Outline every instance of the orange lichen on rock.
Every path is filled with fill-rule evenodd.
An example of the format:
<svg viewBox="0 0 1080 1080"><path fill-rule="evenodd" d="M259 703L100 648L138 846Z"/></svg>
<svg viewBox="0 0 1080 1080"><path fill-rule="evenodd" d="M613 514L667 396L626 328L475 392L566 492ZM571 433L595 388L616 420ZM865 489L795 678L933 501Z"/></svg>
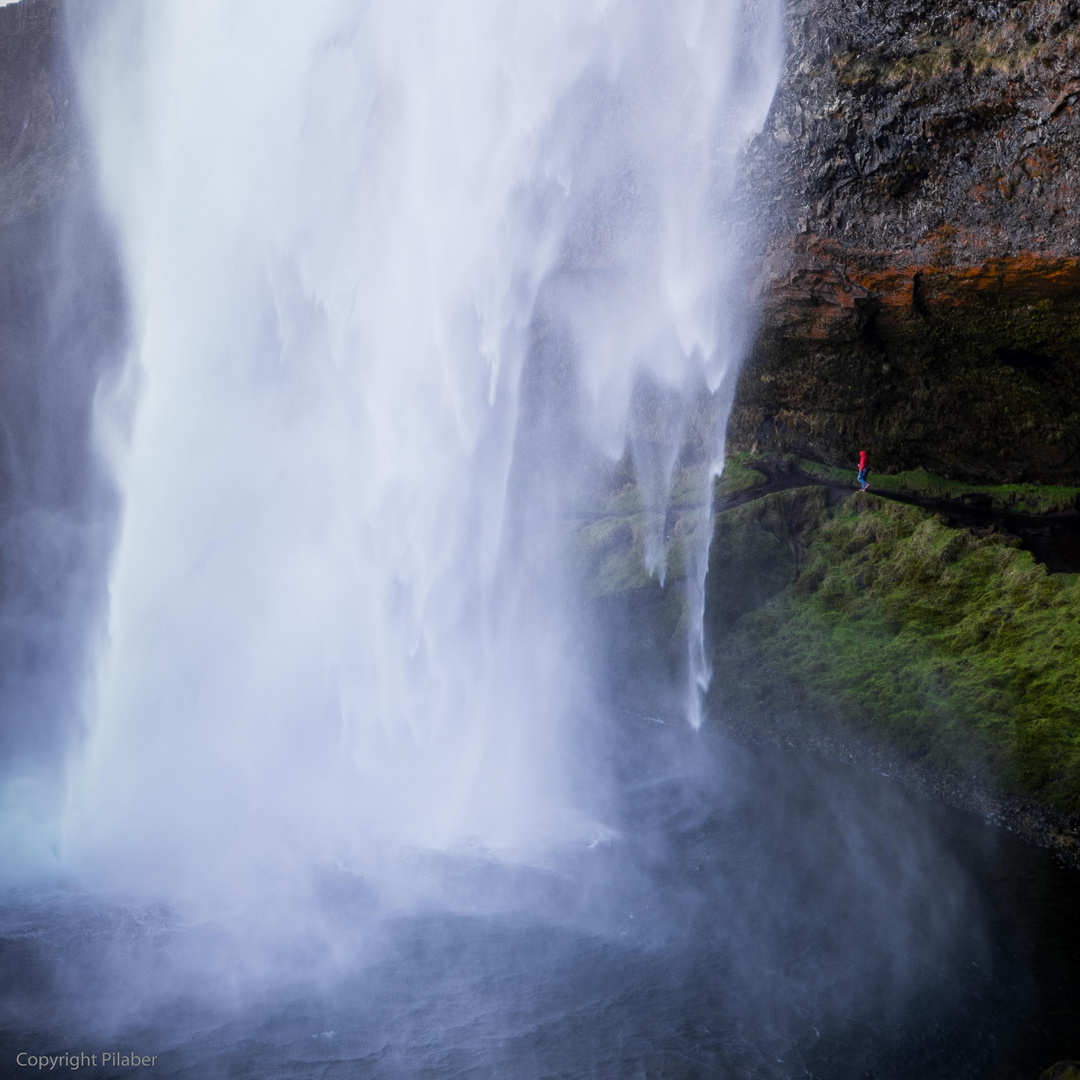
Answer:
<svg viewBox="0 0 1080 1080"><path fill-rule="evenodd" d="M947 265L918 261L918 251L891 253L895 263L883 265L883 253L846 248L836 242L814 237L791 245L786 254L786 272L777 272L785 257L773 252L768 280L763 282L759 293L766 324L785 327L785 333L820 340L843 331L845 322L857 321L869 305L889 319L915 317L977 303L992 293L1015 303L1035 299L1076 297L1080 302L1080 257L1028 252L988 259L973 265ZM956 229L945 236L956 237Z"/></svg>

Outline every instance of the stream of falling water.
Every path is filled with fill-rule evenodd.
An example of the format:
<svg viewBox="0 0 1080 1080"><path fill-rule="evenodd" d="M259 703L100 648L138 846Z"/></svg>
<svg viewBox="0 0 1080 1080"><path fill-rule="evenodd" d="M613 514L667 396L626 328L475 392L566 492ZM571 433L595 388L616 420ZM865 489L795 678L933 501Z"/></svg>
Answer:
<svg viewBox="0 0 1080 1080"><path fill-rule="evenodd" d="M664 512L681 449L696 424L703 522L721 456L726 402L748 327L738 222L730 214L743 148L765 118L780 68L779 3L738 0L470 0L433 5L415 0L122 1L104 6L79 62L105 200L119 230L133 313L133 349L123 382L102 395L100 427L124 501L107 618L86 700L90 737L73 767L63 851L73 863L160 888L236 874L237 867L293 856L351 858L379 849L476 847L519 852L600 835L591 766L576 734L590 695L590 643L574 623L564 515L628 449L654 525L643 538L647 568L664 578ZM686 544L689 617L686 713L695 726L708 676L701 629L708 528Z"/></svg>
<svg viewBox="0 0 1080 1080"><path fill-rule="evenodd" d="M96 397L97 431L122 503L106 611L82 699L87 738L72 751L61 841L44 876L6 883L0 901L0 1070L92 1053L91 1076L136 1075L129 1056L152 1056L158 1077L626 1078L630 1076L968 1080L1029 1075L1074 1052L1080 1015L1075 883L1039 853L839 762L727 742L700 714L709 675L702 623L712 480L722 460L726 407L750 328L739 161L766 116L780 68L780 0L69 0L67 12L104 202L119 238L130 321L127 365ZM680 598L684 679L666 719L620 712L629 686L662 686L667 656L650 665L651 625L619 622L585 599L576 528L632 476L640 499L635 541L647 570Z"/></svg>

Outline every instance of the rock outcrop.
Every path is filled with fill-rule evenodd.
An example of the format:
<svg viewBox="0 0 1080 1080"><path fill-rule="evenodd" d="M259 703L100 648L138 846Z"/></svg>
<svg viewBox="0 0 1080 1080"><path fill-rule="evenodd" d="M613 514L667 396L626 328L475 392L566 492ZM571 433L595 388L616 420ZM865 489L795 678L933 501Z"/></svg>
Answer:
<svg viewBox="0 0 1080 1080"><path fill-rule="evenodd" d="M95 451L93 424L95 395L103 374L120 361L126 330L123 286L115 244L97 198L64 39L65 15L58 0L24 0L0 9L0 612L0 779L35 758L61 769L65 736L77 723L75 695L81 676L86 627L98 614L111 538L113 494Z"/></svg>
<svg viewBox="0 0 1080 1080"><path fill-rule="evenodd" d="M62 45L62 13L56 0L26 0L0 8L0 228L55 204L71 190L87 167L87 152L80 136L75 107L75 90Z"/></svg>
<svg viewBox="0 0 1080 1080"><path fill-rule="evenodd" d="M848 464L862 447L880 468L922 468L957 479L997 482L1076 483L1080 476L1080 179L1080 9L1073 0L935 3L930 0L793 0L788 13L790 44L785 73L764 131L749 150L747 163L766 252L759 293L761 323L757 343L742 372L728 433L734 449L786 450L831 464Z"/></svg>

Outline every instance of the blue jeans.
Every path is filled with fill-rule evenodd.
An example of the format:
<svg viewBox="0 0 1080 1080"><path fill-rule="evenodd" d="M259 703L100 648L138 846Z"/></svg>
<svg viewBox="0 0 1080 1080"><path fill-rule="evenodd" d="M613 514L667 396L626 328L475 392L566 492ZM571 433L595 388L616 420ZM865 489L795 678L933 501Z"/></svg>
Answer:
<svg viewBox="0 0 1080 1080"><path fill-rule="evenodd" d="M869 471L868 468L859 470L857 476L858 481L861 486L862 490L866 490L868 486L867 476Z"/></svg>

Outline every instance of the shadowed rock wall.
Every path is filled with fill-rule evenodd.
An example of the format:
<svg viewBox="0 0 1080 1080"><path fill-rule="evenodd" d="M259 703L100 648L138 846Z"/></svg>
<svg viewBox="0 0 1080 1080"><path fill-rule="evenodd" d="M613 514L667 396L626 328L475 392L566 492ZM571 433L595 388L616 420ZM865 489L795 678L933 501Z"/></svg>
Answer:
<svg viewBox="0 0 1080 1080"><path fill-rule="evenodd" d="M1080 180L1080 10L1072 0L942 4L918 0L793 0L788 13L790 44L786 69L765 130L749 150L748 164L766 256L760 281L761 333L741 376L729 431L732 449L789 450L831 464L849 464L863 447L880 469L919 468L958 479L1071 483L1080 480Z"/></svg>
<svg viewBox="0 0 1080 1080"><path fill-rule="evenodd" d="M69 733L78 725L77 699L89 628L100 611L114 512L113 492L95 450L93 424L95 394L102 375L117 364L124 346L125 311L121 278L114 242L98 205L64 40L66 20L57 0L24 0L0 9L0 775L33 768L44 759L59 766Z"/></svg>
<svg viewBox="0 0 1080 1080"><path fill-rule="evenodd" d="M87 154L78 127L73 80L61 46L63 17L58 0L25 0L0 8L0 226L7 225L55 203L71 190L87 167Z"/></svg>

